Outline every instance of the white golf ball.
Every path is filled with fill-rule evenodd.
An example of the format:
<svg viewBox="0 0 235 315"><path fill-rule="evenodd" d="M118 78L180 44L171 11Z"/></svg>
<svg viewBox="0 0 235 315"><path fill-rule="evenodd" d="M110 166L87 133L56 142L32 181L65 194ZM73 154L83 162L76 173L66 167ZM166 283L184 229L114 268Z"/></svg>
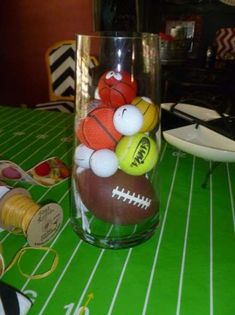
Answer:
<svg viewBox="0 0 235 315"><path fill-rule="evenodd" d="M90 159L90 166L95 175L102 177L107 177L111 176L117 171L118 167L118 160L115 153L111 150L107 149L100 149L102 150L98 150L93 153Z"/></svg>
<svg viewBox="0 0 235 315"><path fill-rule="evenodd" d="M113 121L115 127L117 131L126 136L131 136L138 132L141 128L144 120L143 115L139 109L135 106L130 104L126 104L126 105L121 106L116 110L114 114Z"/></svg>
<svg viewBox="0 0 235 315"><path fill-rule="evenodd" d="M90 158L94 151L94 150L90 148L83 144L80 144L80 145L76 147L75 152L74 158L75 162L79 167L86 168L90 168Z"/></svg>

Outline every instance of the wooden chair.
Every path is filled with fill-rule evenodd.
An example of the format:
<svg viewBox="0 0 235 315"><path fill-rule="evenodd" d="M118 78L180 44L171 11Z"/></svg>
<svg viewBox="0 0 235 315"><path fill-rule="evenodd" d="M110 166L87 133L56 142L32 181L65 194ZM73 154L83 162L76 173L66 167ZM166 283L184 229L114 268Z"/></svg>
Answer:
<svg viewBox="0 0 235 315"><path fill-rule="evenodd" d="M47 69L48 76L49 98L50 102L41 104L37 104L35 107L38 109L56 110L66 112L74 112L75 86L75 60L76 40L63 40L65 41L60 41L54 44L48 48L45 54L46 65ZM98 61L95 57L91 56L90 64L90 68L93 68L98 65Z"/></svg>

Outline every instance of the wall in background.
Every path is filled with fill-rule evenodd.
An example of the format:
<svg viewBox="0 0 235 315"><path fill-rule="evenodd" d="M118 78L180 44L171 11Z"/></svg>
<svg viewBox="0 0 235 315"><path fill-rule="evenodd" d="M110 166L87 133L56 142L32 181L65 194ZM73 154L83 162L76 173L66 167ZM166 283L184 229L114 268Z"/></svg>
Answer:
<svg viewBox="0 0 235 315"><path fill-rule="evenodd" d="M92 12L92 0L51 0L47 1L35 0L22 0L18 1L12 0L4 0L0 2L0 36L1 40L0 53L0 104L13 105L27 104L28 106L32 106L37 103L48 101L48 86L47 75L44 56L46 49L57 41L65 39L74 39L76 33L82 33L86 34L93 31Z"/></svg>

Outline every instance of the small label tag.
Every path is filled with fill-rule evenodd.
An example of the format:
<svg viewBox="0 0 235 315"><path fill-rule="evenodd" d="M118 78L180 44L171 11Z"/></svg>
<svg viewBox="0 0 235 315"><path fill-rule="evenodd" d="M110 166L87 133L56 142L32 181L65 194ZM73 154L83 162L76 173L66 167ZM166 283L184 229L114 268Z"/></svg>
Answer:
<svg viewBox="0 0 235 315"><path fill-rule="evenodd" d="M2 186L0 186L0 200L10 189L9 188Z"/></svg>
<svg viewBox="0 0 235 315"><path fill-rule="evenodd" d="M59 205L54 203L51 203L41 207L34 217L32 219L27 230L27 240L30 246L35 247L40 246L46 243L52 239L55 235L59 229L63 219L63 213L62 209Z"/></svg>

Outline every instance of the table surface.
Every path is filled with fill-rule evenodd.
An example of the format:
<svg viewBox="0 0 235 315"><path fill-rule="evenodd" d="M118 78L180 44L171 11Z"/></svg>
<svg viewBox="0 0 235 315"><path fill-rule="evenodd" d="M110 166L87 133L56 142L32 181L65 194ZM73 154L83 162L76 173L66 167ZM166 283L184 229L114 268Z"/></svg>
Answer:
<svg viewBox="0 0 235 315"><path fill-rule="evenodd" d="M161 194L161 224L152 238L146 242L133 248L121 250L106 250L94 247L80 240L71 228L69 219L70 211L70 181L66 180L58 185L49 188L23 183L12 183L12 187L24 187L28 189L34 201L40 203L47 200L53 200L62 206L64 213L63 224L55 238L47 245L58 251L59 263L55 271L46 278L37 280L30 280L22 276L16 266L4 275L2 280L27 294L34 302L28 315L51 314L63 315L73 315L81 313L81 306L88 305L85 314L104 315L174 315L235 315L235 252L234 248L235 214L234 204L235 194L235 164L220 164L210 177L206 188L202 188L202 184L211 163L179 151L163 142L159 171L159 182ZM52 156L58 156L67 164L71 164L73 148L73 115L56 112L49 112L0 106L0 159L11 160L27 170L39 162ZM2 231L0 235L5 263L9 263L19 249L27 245L25 237ZM22 268L29 273L43 272L51 262L50 254L46 252L30 252L25 255Z"/></svg>

